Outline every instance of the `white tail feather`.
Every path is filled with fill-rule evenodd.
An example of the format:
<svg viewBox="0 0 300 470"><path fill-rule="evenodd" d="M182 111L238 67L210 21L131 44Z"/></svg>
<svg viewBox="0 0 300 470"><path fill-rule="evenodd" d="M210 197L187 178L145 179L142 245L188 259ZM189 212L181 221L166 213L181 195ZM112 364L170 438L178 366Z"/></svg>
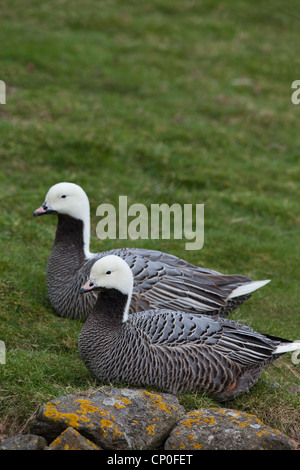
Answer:
<svg viewBox="0 0 300 470"><path fill-rule="evenodd" d="M292 343L287 343L279 345L273 352L273 354L280 354L293 351L300 350L300 342L294 342Z"/></svg>
<svg viewBox="0 0 300 470"><path fill-rule="evenodd" d="M249 294L254 291L262 287L271 281L269 280L265 280L261 281L253 281L243 285L236 288L231 292L227 298L228 299L243 296Z"/></svg>

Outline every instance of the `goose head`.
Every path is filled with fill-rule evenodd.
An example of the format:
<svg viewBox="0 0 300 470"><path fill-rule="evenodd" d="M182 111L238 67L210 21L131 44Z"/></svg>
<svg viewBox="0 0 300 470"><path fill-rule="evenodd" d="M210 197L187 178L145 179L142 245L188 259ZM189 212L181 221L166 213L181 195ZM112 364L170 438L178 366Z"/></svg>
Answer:
<svg viewBox="0 0 300 470"><path fill-rule="evenodd" d="M79 219L83 219L87 212L89 213L89 202L86 194L81 187L73 183L64 182L53 185L49 190L45 198L45 202L33 213L37 216L48 214L64 214Z"/></svg>
<svg viewBox="0 0 300 470"><path fill-rule="evenodd" d="M62 182L54 185L49 189L44 202L39 208L34 211L33 216L39 216L49 214L66 215L83 221L84 227L84 234L83 232L84 239L85 253L88 258L91 254L89 251L90 225L90 209L88 197L83 189L78 184L67 182Z"/></svg>
<svg viewBox="0 0 300 470"><path fill-rule="evenodd" d="M99 291L107 289L113 289L117 290L128 297L125 309L123 315L123 321L126 321L128 317L128 313L133 287L133 275L129 266L125 260L116 255L108 255L95 262L91 270L89 279L86 283L80 290L81 293L85 293L93 291Z"/></svg>

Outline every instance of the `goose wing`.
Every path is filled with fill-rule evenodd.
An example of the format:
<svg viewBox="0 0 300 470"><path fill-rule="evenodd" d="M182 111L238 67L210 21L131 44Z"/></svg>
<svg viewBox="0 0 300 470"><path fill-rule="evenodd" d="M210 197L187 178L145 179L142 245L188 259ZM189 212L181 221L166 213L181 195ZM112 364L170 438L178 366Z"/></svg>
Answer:
<svg viewBox="0 0 300 470"><path fill-rule="evenodd" d="M135 249L120 249L112 251L124 259L131 267L134 277L134 288L131 305L131 311L137 311L155 308L168 308L187 311L191 313L208 312L214 312L226 307L228 295L237 287L252 280L244 276L224 275L215 271L195 266L175 256L155 250ZM103 256L112 252L106 252Z"/></svg>
<svg viewBox="0 0 300 470"><path fill-rule="evenodd" d="M231 320L203 315L190 315L183 312L175 312L168 310L161 310L158 315L155 311L146 312L140 316L138 321L142 323L142 327L145 333L147 340L152 347L160 347L165 349L174 348L185 350L190 348L210 351L210 353L221 355L244 366L272 360L274 357L273 353L281 341L277 341L269 337L256 332L250 328Z"/></svg>

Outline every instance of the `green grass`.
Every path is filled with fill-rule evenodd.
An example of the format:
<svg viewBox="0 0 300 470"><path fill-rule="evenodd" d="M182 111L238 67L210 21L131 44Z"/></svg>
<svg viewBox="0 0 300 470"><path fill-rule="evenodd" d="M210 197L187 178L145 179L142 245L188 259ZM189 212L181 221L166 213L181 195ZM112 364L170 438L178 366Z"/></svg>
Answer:
<svg viewBox="0 0 300 470"><path fill-rule="evenodd" d="M256 279L272 278L271 282L231 316L261 331L295 340L300 340L299 285L300 107L291 103L291 83L299 77L300 59L296 49L300 17L296 0L291 0L287 7L278 0L268 0L257 6L249 1L228 1L225 5L207 0L202 2L161 0L145 3L134 0L125 3L118 0L78 0L70 5L59 0L47 2L13 0L7 5L1 5L0 54L0 77L7 85L7 105L0 105L1 290L0 335L7 348L6 365L0 365L0 419L10 434L21 428L40 403L65 393L84 392L99 385L90 377L78 356L77 339L82 323L56 317L46 299L45 270L55 231L56 218L33 219L32 213L43 201L48 188L54 183L65 180L79 183L86 191L91 201L92 251L122 246L140 246L167 251L197 264L227 273L240 273ZM202 251L185 251L185 240L98 240L96 236L96 207L103 202L117 203L119 195L128 195L128 203L205 203L205 243ZM299 429L299 392L300 370L287 355L265 370L258 385L228 406L256 413L267 423L294 437ZM192 394L180 397L188 408L216 405L213 400Z"/></svg>

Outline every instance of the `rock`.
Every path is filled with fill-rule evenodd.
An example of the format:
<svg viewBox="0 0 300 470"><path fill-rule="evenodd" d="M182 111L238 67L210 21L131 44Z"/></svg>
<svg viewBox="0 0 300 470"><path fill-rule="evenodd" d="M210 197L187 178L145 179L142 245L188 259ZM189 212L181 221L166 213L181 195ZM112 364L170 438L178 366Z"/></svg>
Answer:
<svg viewBox="0 0 300 470"><path fill-rule="evenodd" d="M165 443L165 450L230 450L293 450L294 447L290 439L280 432L267 426L263 423L254 415L243 412L227 409L209 408L191 411L184 416L173 429Z"/></svg>
<svg viewBox="0 0 300 470"><path fill-rule="evenodd" d="M71 395L58 398L47 403L41 407L29 426L30 432L44 436L49 443L67 428L72 427L82 435L104 449L132 450L137 449L155 449L164 441L180 418L184 415L185 411L174 395L161 393L153 393L145 390L112 388L95 394L91 397Z"/></svg>
<svg viewBox="0 0 300 470"><path fill-rule="evenodd" d="M293 441L279 431L269 427L259 420L257 416L240 411L223 408L198 409L187 413L174 394L156 393L141 389L115 388L106 387L88 397L80 395L68 395L49 401L42 406L31 420L27 427L28 434L15 436L4 440L0 446L0 450L133 450L151 450L155 449L168 451L203 450L295 450L299 444Z"/></svg>
<svg viewBox="0 0 300 470"><path fill-rule="evenodd" d="M36 435L28 434L26 435L17 435L13 437L5 439L0 445L0 450L42 450L47 446L47 441L43 437Z"/></svg>
<svg viewBox="0 0 300 470"><path fill-rule="evenodd" d="M184 415L185 409L180 405L176 396L165 393L155 393L144 390L126 389L118 389L116 388L104 393L99 392L95 394L94 399L99 401L112 413L117 413L117 419L122 424L130 444L129 449L155 449L164 441L180 418Z"/></svg>
<svg viewBox="0 0 300 470"><path fill-rule="evenodd" d="M116 446L124 446L125 434L122 428L111 413L94 402L92 398L88 398L83 396L67 395L48 402L40 408L35 419L29 424L30 432L37 433L45 437L50 442L63 432L67 427L71 427L87 438L99 445L106 439L114 442Z"/></svg>
<svg viewBox="0 0 300 470"><path fill-rule="evenodd" d="M73 427L69 427L59 435L51 444L48 448L48 450L101 450L100 447L95 444L83 436L77 431Z"/></svg>

